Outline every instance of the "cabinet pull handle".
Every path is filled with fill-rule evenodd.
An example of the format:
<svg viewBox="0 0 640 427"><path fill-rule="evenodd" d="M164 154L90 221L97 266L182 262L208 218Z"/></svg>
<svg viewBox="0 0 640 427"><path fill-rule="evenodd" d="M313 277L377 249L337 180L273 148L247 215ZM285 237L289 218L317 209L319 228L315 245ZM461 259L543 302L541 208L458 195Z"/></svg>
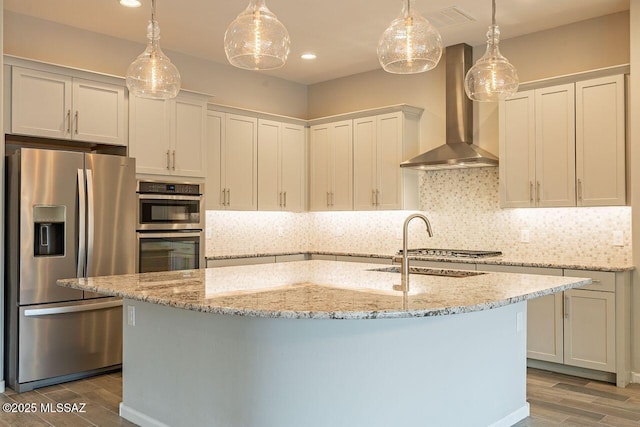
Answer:
<svg viewBox="0 0 640 427"><path fill-rule="evenodd" d="M541 189L541 185L539 181L537 181L536 198L537 202L540 202L541 196L540 197Z"/></svg>
<svg viewBox="0 0 640 427"><path fill-rule="evenodd" d="M375 201L376 196L376 192L375 189L372 189L372 192L371 203L374 207L376 204L376 199Z"/></svg>
<svg viewBox="0 0 640 427"><path fill-rule="evenodd" d="M530 186L529 190L530 196L530 202L533 203L534 201L534 185L532 181L530 181Z"/></svg>
<svg viewBox="0 0 640 427"><path fill-rule="evenodd" d="M378 206L380 204L379 201L380 191L378 190L376 190L376 205Z"/></svg>
<svg viewBox="0 0 640 427"><path fill-rule="evenodd" d="M230 189L227 189L227 206L230 206Z"/></svg>
<svg viewBox="0 0 640 427"><path fill-rule="evenodd" d="M327 194L327 207L328 207L332 206L330 204L330 192L325 193Z"/></svg>
<svg viewBox="0 0 640 427"><path fill-rule="evenodd" d="M331 205L333 208L334 204L334 194L335 193L331 192Z"/></svg>
<svg viewBox="0 0 640 427"><path fill-rule="evenodd" d="M279 206L282 207L282 192L279 192Z"/></svg>
<svg viewBox="0 0 640 427"><path fill-rule="evenodd" d="M170 150L167 150L166 153L166 169L169 170L170 168Z"/></svg>
<svg viewBox="0 0 640 427"><path fill-rule="evenodd" d="M225 206L226 200L226 189L223 189L220 194L220 199L219 201L222 206Z"/></svg>
<svg viewBox="0 0 640 427"><path fill-rule="evenodd" d="M284 206L286 209L287 203L287 193L285 190L284 195Z"/></svg>
<svg viewBox="0 0 640 427"><path fill-rule="evenodd" d="M71 109L67 110L66 120L67 124L66 129L66 133L70 133L71 122L71 118L70 113Z"/></svg>
<svg viewBox="0 0 640 427"><path fill-rule="evenodd" d="M582 183L581 179L578 179L578 200L581 201L582 201L583 194L582 193Z"/></svg>
<svg viewBox="0 0 640 427"><path fill-rule="evenodd" d="M569 307L570 301L568 296L566 294L564 297L564 315L565 319L568 319L569 317Z"/></svg>
<svg viewBox="0 0 640 427"><path fill-rule="evenodd" d="M174 170L175 172L176 166L176 152L174 149L172 153L173 159L173 163L172 170Z"/></svg>
<svg viewBox="0 0 640 427"><path fill-rule="evenodd" d="M77 110L76 109L75 116L75 134L77 135L79 131L79 114Z"/></svg>
<svg viewBox="0 0 640 427"><path fill-rule="evenodd" d="M592 279L592 284L600 284L602 283L601 280Z"/></svg>

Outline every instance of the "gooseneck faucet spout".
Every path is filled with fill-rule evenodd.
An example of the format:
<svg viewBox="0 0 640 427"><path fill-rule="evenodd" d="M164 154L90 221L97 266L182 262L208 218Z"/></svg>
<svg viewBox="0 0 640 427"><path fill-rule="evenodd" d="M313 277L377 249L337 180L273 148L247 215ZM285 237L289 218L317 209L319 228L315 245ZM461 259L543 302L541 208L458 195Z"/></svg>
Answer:
<svg viewBox="0 0 640 427"><path fill-rule="evenodd" d="M419 218L423 220L426 225L427 233L431 238L433 235L432 229L428 218L424 215L419 213L415 213L407 217L404 222L403 229L403 241L402 264L401 269L402 287L408 292L409 261L408 254L408 227L410 222L415 218Z"/></svg>

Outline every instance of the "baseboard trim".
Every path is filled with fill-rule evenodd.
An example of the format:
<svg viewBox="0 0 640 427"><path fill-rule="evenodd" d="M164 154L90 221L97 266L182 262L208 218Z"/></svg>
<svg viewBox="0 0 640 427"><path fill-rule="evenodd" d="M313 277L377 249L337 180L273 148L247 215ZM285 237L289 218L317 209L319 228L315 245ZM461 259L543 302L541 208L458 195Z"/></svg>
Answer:
<svg viewBox="0 0 640 427"><path fill-rule="evenodd" d="M147 415L125 405L122 401L119 406L119 415L129 421L142 427L169 427L168 425L161 422Z"/></svg>
<svg viewBox="0 0 640 427"><path fill-rule="evenodd" d="M522 420L526 418L530 415L530 406L527 401L524 406L509 414L505 417L490 425L489 427L510 427Z"/></svg>
<svg viewBox="0 0 640 427"><path fill-rule="evenodd" d="M640 383L640 373L635 372L631 372L631 383Z"/></svg>

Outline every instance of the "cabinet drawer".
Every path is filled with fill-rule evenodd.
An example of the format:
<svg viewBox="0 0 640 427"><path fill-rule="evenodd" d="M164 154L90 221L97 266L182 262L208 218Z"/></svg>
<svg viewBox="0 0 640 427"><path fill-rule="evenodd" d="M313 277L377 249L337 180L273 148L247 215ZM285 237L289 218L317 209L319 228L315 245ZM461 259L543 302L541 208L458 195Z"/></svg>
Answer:
<svg viewBox="0 0 640 427"><path fill-rule="evenodd" d="M594 271L586 270L580 270L564 269L564 276L573 277L580 277L591 278L593 283L582 287L579 289L609 292L615 292L615 273L611 272Z"/></svg>

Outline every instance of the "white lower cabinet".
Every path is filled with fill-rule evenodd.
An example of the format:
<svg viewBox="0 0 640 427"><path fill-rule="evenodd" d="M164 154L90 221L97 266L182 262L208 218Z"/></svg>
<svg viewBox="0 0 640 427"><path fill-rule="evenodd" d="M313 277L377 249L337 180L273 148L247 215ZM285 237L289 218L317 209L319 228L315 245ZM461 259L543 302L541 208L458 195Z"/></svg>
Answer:
<svg viewBox="0 0 640 427"><path fill-rule="evenodd" d="M616 372L615 353L615 294L610 292L602 292L578 289L564 292L565 304L564 335L564 363L568 365L610 372Z"/></svg>
<svg viewBox="0 0 640 427"><path fill-rule="evenodd" d="M527 304L527 357L534 359L558 363L563 363L564 358L563 343L563 296L561 292L529 300ZM501 265L484 265L478 264L478 270L512 273L563 276L562 269L552 269L532 267L507 266Z"/></svg>
<svg viewBox="0 0 640 427"><path fill-rule="evenodd" d="M578 288L529 300L527 306L527 357L534 360L559 364L570 368L583 370L566 372L579 375L583 374L585 369L615 374L617 385L623 387L630 381L630 310L629 306L630 276L629 272L612 272L566 269L537 268L478 264L478 270L531 274L558 275L591 278L592 284ZM549 370L554 367L545 365Z"/></svg>

